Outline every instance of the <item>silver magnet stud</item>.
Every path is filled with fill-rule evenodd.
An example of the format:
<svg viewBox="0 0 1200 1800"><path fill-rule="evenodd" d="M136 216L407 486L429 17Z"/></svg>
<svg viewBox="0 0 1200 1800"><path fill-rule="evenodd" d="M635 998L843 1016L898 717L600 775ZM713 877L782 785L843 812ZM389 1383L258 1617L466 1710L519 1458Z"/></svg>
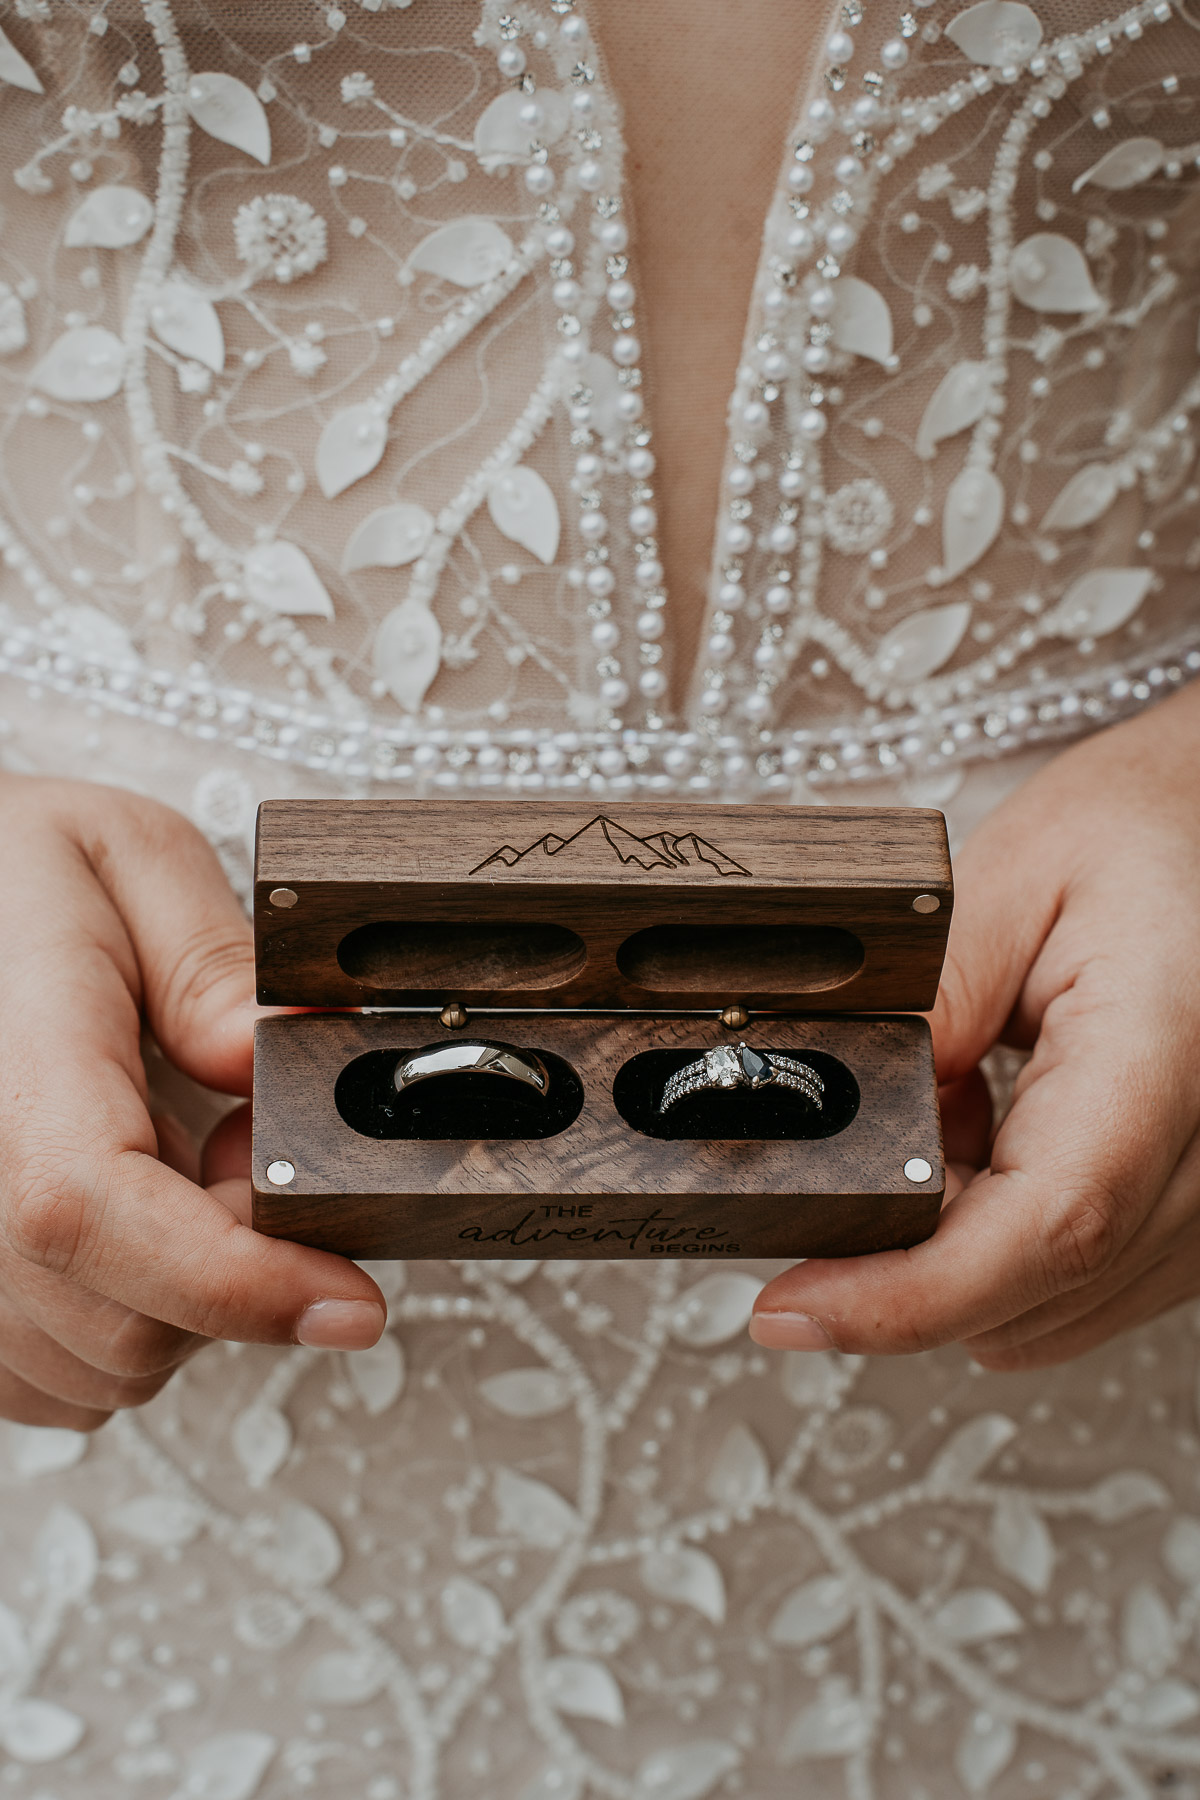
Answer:
<svg viewBox="0 0 1200 1800"><path fill-rule="evenodd" d="M931 914L939 910L941 902L936 895L924 893L915 897L912 902L912 910L922 915Z"/></svg>
<svg viewBox="0 0 1200 1800"><path fill-rule="evenodd" d="M294 1180L296 1173L294 1165L289 1160L281 1159L269 1164L266 1170L267 1179L272 1185L281 1186L286 1186Z"/></svg>
<svg viewBox="0 0 1200 1800"><path fill-rule="evenodd" d="M298 897L294 890L286 887L279 887L270 891L268 898L271 905L277 909L288 910L296 905Z"/></svg>
<svg viewBox="0 0 1200 1800"><path fill-rule="evenodd" d="M906 1161L903 1172L907 1180L915 1184L922 1184L929 1181L933 1172L932 1166L926 1159L915 1157Z"/></svg>

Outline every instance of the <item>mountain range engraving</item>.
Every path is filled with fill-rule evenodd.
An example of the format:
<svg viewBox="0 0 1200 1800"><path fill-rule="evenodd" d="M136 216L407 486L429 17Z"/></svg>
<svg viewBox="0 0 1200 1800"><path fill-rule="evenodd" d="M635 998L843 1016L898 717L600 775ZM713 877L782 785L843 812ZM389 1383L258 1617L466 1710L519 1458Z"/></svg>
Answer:
<svg viewBox="0 0 1200 1800"><path fill-rule="evenodd" d="M655 869L705 868L720 876L750 876L750 871L695 832L678 834L665 830L641 838L601 814L568 838L549 832L523 850L504 844L469 872L474 874L497 864L509 869L538 854L553 858L570 852L569 861L597 866L610 864L614 856L623 865L634 864L647 871Z"/></svg>

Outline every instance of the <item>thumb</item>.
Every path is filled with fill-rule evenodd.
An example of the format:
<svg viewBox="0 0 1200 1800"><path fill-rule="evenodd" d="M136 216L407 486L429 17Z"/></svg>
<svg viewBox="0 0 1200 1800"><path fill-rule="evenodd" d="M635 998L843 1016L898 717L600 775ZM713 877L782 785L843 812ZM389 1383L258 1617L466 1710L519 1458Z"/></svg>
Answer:
<svg viewBox="0 0 1200 1800"><path fill-rule="evenodd" d="M977 828L956 860L954 910L938 996L930 1019L939 1082L945 1085L963 1081L998 1040L1017 1004L1027 975L1050 932L1059 909L1061 884L1044 859L1030 853L1031 843L1046 841L1042 832L1031 829L1028 790L1019 809L1008 801Z"/></svg>
<svg viewBox="0 0 1200 1800"><path fill-rule="evenodd" d="M114 792L100 828L84 816L78 822L82 845L124 923L138 963L145 1015L155 1038L170 1062L201 1084L228 1093L249 1094L252 1074L253 1027L256 1016L252 927L212 848L198 830L172 809L133 795Z"/></svg>

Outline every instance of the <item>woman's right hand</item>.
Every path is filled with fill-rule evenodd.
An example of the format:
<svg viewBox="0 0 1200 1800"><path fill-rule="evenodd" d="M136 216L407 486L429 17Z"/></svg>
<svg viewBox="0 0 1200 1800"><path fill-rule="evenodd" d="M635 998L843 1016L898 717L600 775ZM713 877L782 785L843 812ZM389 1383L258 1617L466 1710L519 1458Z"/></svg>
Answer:
<svg viewBox="0 0 1200 1800"><path fill-rule="evenodd" d="M92 1429L115 1409L149 1400L205 1338L357 1349L376 1342L386 1322L386 1306L373 1280L355 1264L330 1254L257 1235L247 1226L249 1181L226 1178L206 1189L163 1159L150 1113L140 1044L143 1021L174 1066L211 1089L245 1096L251 1089L254 994L252 941L248 922L207 842L180 814L119 789L0 775L0 1405L0 1416L26 1423ZM164 1140L163 1155L184 1161Z"/></svg>

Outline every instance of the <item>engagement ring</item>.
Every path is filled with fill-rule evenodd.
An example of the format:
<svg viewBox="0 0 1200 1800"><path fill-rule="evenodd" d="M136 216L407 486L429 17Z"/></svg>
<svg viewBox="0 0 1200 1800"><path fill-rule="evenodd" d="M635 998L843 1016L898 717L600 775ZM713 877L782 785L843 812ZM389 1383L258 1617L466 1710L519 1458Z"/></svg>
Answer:
<svg viewBox="0 0 1200 1800"><path fill-rule="evenodd" d="M664 1113L679 1100L693 1093L705 1090L746 1088L757 1090L768 1085L784 1087L800 1093L815 1108L820 1109L824 1087L822 1080L811 1067L790 1057L752 1050L743 1042L736 1047L720 1046L708 1051L704 1057L676 1071L666 1083L659 1110Z"/></svg>

